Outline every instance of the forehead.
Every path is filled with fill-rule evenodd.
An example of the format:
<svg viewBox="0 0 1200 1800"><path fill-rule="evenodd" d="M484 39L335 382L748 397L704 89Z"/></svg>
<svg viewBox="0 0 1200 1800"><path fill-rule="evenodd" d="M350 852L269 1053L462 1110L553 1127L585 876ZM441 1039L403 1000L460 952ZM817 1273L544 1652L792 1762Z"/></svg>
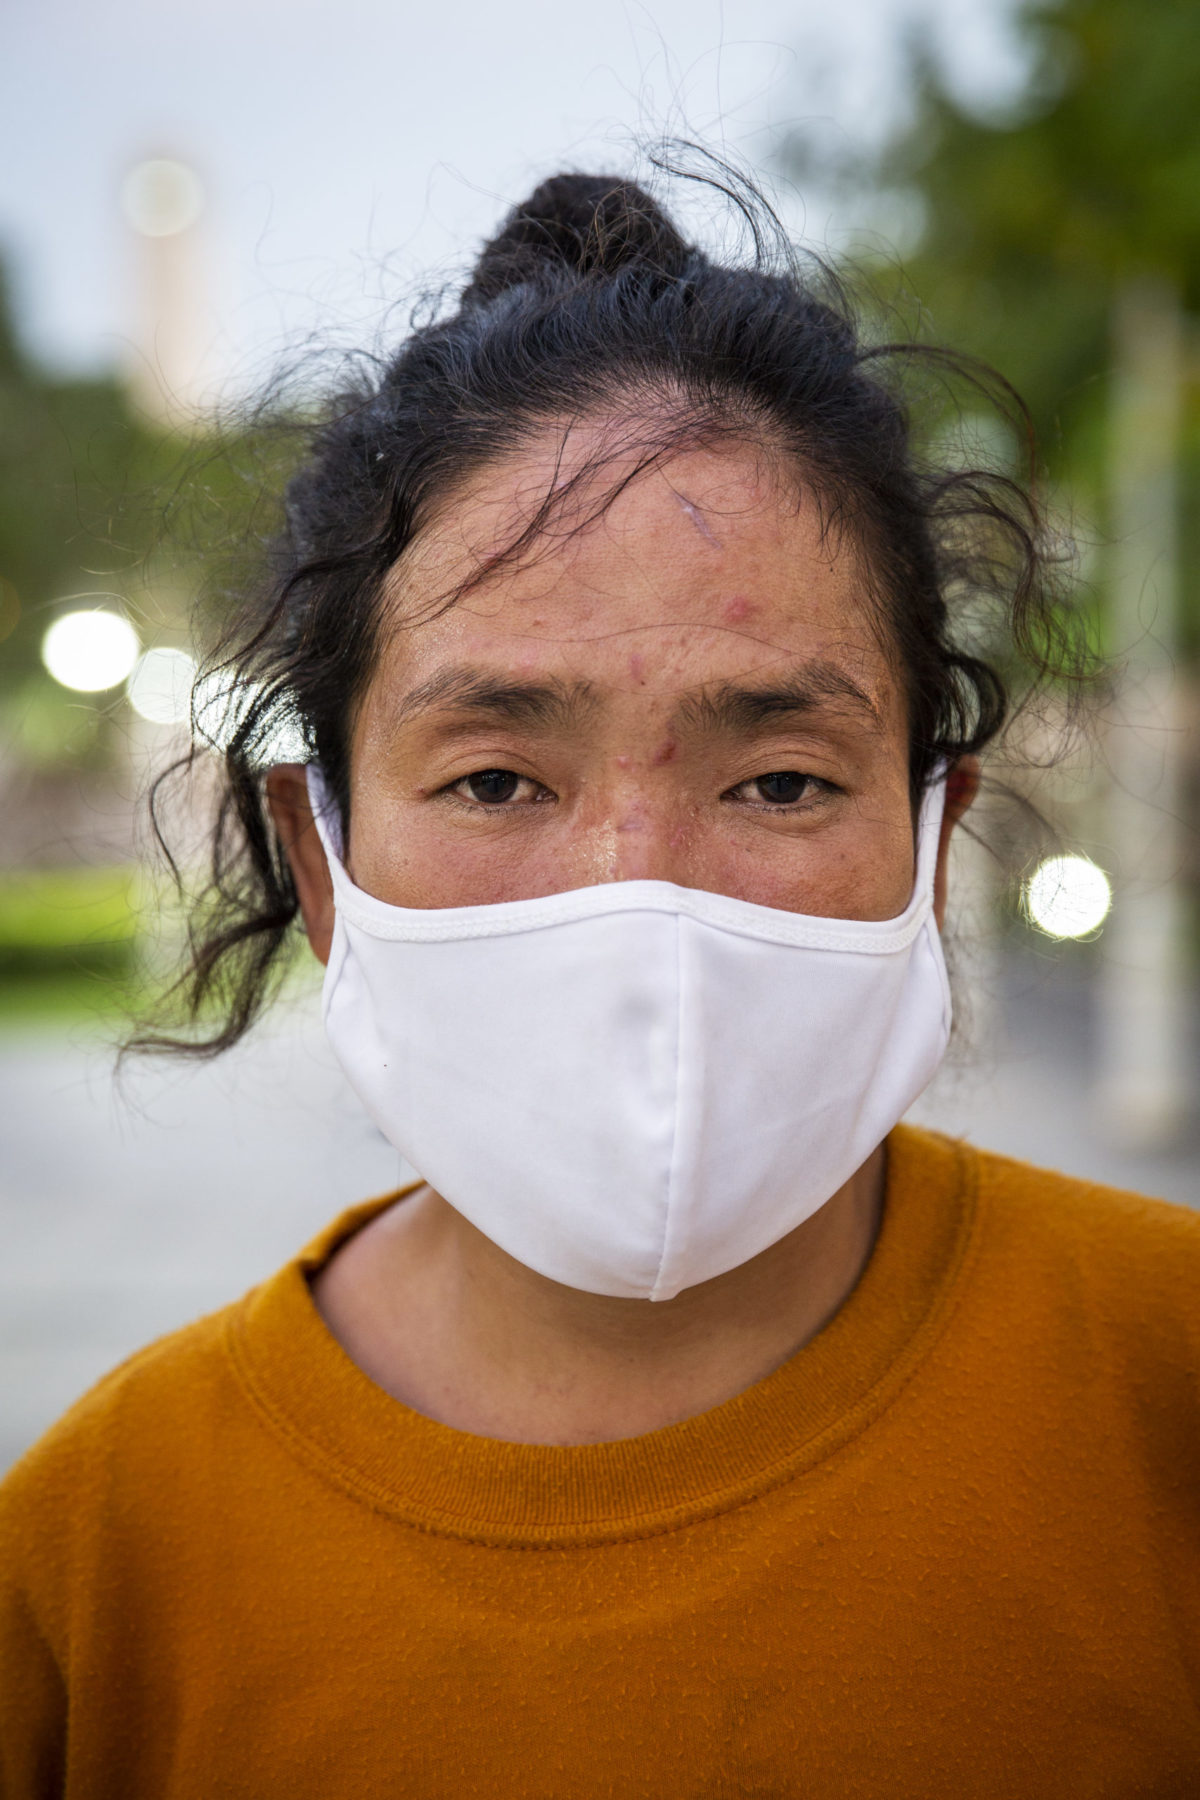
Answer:
<svg viewBox="0 0 1200 1800"><path fill-rule="evenodd" d="M796 468L778 455L743 442L684 449L644 467L645 454L602 424L548 437L477 472L428 522L389 580L381 673L390 687L421 684L448 658L487 661L518 675L547 670L603 683L627 680L632 670L643 687L671 689L765 671L776 662L812 658L836 663L870 692L881 713L892 710L896 684L856 549L844 533L826 527L818 501ZM517 554L507 554L536 518L539 524Z"/></svg>

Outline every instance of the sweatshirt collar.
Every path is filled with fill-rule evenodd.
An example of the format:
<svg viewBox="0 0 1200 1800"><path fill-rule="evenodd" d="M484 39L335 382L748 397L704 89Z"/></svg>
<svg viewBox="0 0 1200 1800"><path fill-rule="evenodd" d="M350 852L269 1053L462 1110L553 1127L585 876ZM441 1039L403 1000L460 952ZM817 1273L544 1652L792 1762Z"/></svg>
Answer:
<svg viewBox="0 0 1200 1800"><path fill-rule="evenodd" d="M327 1329L313 1301L308 1280L347 1238L411 1189L350 1209L230 1314L228 1344L242 1385L254 1406L305 1462L373 1508L418 1528L480 1542L526 1547L612 1542L668 1531L744 1504L829 1458L885 1410L939 1335L970 1246L975 1208L976 1157L968 1147L903 1125L890 1134L883 1221L871 1260L847 1302L815 1337L774 1372L715 1409L637 1438L583 1446L528 1445L483 1438L435 1422L394 1399L358 1368Z"/></svg>

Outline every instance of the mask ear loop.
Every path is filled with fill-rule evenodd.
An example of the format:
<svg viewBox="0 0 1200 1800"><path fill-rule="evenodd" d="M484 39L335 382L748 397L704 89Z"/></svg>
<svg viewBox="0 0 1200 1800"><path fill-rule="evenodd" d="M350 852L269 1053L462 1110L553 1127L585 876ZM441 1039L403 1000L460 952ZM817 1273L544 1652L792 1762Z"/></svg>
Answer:
<svg viewBox="0 0 1200 1800"><path fill-rule="evenodd" d="M329 790L324 773L319 763L311 762L306 767L305 773L308 796L319 838L334 872L344 874L342 833L340 811Z"/></svg>
<svg viewBox="0 0 1200 1800"><path fill-rule="evenodd" d="M917 864L914 886L914 899L918 896L932 904L941 831L945 810L949 766L943 762L934 772L923 796L918 829Z"/></svg>

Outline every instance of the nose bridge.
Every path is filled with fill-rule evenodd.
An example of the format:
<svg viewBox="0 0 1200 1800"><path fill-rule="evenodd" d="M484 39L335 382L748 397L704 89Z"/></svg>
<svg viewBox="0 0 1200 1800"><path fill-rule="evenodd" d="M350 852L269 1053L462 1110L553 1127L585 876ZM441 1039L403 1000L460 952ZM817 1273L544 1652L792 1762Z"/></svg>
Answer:
<svg viewBox="0 0 1200 1800"><path fill-rule="evenodd" d="M623 782L599 810L593 827L603 851L602 860L608 872L601 878L612 881L639 880L664 880L686 885L689 838L681 806L665 781Z"/></svg>

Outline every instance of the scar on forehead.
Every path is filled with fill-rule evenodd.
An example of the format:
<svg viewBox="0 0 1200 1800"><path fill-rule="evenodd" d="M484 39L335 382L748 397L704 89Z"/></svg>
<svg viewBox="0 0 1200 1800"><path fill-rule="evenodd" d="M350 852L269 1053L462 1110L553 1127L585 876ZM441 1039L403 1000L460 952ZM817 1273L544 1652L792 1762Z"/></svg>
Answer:
<svg viewBox="0 0 1200 1800"><path fill-rule="evenodd" d="M712 531L702 510L684 495L676 492L676 499L699 533L708 543L717 548L722 548L721 542Z"/></svg>

